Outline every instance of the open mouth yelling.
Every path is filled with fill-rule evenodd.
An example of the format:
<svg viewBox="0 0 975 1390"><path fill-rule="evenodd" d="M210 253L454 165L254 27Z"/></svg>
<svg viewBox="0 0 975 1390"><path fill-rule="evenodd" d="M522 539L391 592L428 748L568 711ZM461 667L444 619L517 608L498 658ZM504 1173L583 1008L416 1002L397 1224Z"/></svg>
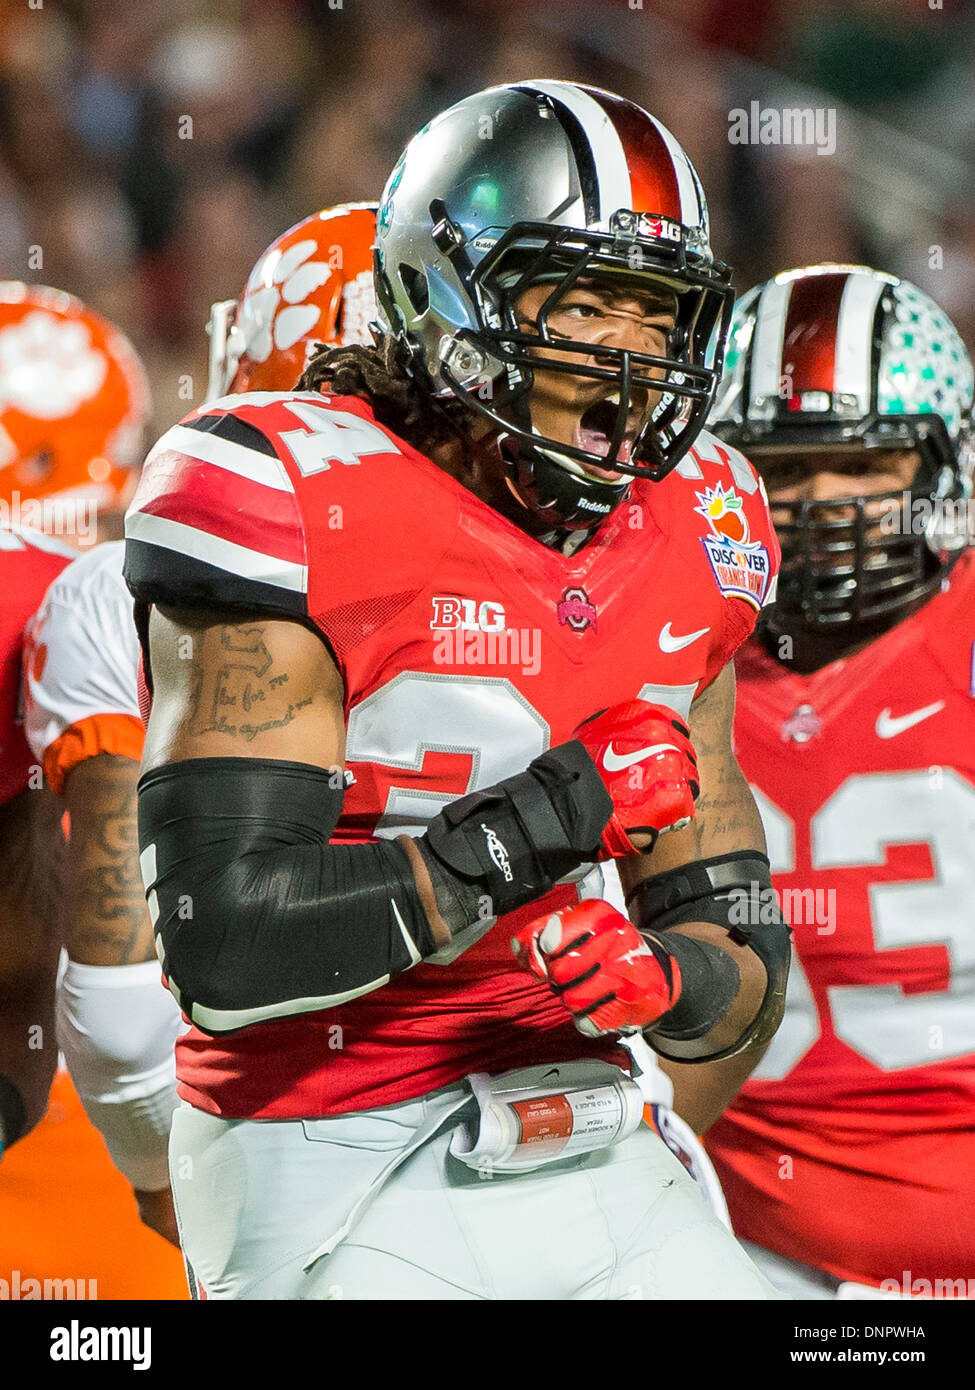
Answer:
<svg viewBox="0 0 975 1390"><path fill-rule="evenodd" d="M575 430L575 444L589 453L604 457L608 456L611 440L618 423L620 397L618 392L593 402L583 411ZM616 458L623 463L629 463L633 442L644 420L646 400L632 401L626 419L626 428ZM619 481L623 475L609 465L605 467L587 463L582 468L603 481Z"/></svg>

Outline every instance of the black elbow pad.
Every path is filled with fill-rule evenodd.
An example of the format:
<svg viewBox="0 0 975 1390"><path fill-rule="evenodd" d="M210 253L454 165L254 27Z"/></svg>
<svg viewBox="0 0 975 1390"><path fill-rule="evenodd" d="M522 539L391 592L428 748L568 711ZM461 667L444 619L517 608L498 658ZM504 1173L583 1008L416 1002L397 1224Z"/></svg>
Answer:
<svg viewBox="0 0 975 1390"><path fill-rule="evenodd" d="M140 861L160 959L171 989L186 1016L206 1033L223 1033L276 1017L332 1008L379 987L437 949L417 892L410 862L400 845L386 841L360 845L329 844L344 801L340 776L306 764L266 759L206 758L168 764L144 775L139 782Z"/></svg>
<svg viewBox="0 0 975 1390"><path fill-rule="evenodd" d="M695 1041L724 1016L738 991L732 973L718 969L716 960L695 959L693 979L686 982L686 993L672 1012L678 1021L667 1014L662 1030L653 1032L653 1047L668 1060L691 1063L721 1060L771 1040L782 1018L791 955L790 929L783 919L772 886L768 858L756 851L739 851L700 861L640 882L627 897L627 904L636 903L636 917L639 930L665 934L668 928L689 922L710 922L725 928L734 943L748 946L761 960L766 970L766 988L758 1012L739 1038L719 1052L701 1056ZM711 1020L695 1034L695 1024Z"/></svg>

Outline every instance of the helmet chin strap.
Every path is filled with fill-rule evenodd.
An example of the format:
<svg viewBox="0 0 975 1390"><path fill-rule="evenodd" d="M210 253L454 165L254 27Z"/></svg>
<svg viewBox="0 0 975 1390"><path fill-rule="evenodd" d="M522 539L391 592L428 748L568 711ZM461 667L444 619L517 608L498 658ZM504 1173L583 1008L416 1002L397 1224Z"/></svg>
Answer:
<svg viewBox="0 0 975 1390"><path fill-rule="evenodd" d="M511 490L522 505L560 532L590 531L609 516L630 492L630 479L605 484L565 469L550 452L503 436L499 442Z"/></svg>
<svg viewBox="0 0 975 1390"><path fill-rule="evenodd" d="M605 484L562 466L556 459L554 452L529 445L502 430L490 429L478 436L437 403L437 408L468 455L472 451L484 461L498 459L502 467L501 476L507 492L523 513L528 513L540 528L551 527L549 531L531 529L531 533L544 543L562 549L570 537L578 537L578 544L630 494L631 478Z"/></svg>

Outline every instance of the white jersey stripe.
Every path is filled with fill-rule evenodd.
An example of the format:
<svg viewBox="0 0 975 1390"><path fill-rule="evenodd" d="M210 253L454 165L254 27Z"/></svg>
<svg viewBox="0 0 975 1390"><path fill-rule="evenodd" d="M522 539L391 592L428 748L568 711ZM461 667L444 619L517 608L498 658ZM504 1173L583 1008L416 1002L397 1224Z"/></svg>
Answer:
<svg viewBox="0 0 975 1390"><path fill-rule="evenodd" d="M330 995L285 1000L272 1004L237 1010L229 1010L213 1008L193 1002L189 1015L193 1024L204 1029L219 1031L235 1030L262 1021L334 1008L380 988L390 981L390 976L386 974L358 988ZM175 988L170 980L170 990Z"/></svg>
<svg viewBox="0 0 975 1390"><path fill-rule="evenodd" d="M778 396L780 377L787 367L782 358L784 334L792 287L792 282L772 281L765 289L756 308L757 315L752 355L752 364L748 407L753 406L756 398Z"/></svg>
<svg viewBox="0 0 975 1390"><path fill-rule="evenodd" d="M253 550L189 525L142 511L129 512L126 521L126 539L145 542L190 556L215 567L238 576L298 593L307 593L307 567Z"/></svg>
<svg viewBox="0 0 975 1390"><path fill-rule="evenodd" d="M685 226L694 227L700 224L702 211L695 182L685 153L668 129L651 114L651 119L666 147L677 178L680 208L680 221Z"/></svg>
<svg viewBox="0 0 975 1390"><path fill-rule="evenodd" d="M838 317L834 369L834 391L854 395L857 399L857 413L863 415L869 412L872 376L872 328L879 298L887 287L885 281L860 274L850 274L847 279L841 298Z"/></svg>
<svg viewBox="0 0 975 1390"><path fill-rule="evenodd" d="M267 455L212 433L176 425L160 438L154 449L153 454L168 450L185 454L277 491L293 493L294 488L281 461L277 457Z"/></svg>
<svg viewBox="0 0 975 1390"><path fill-rule="evenodd" d="M533 81L531 85L566 106L580 122L589 141L597 166L600 204L598 229L607 230L609 217L619 209L632 209L633 198L627 162L622 143L610 117L600 104L578 87L557 81L541 80Z"/></svg>

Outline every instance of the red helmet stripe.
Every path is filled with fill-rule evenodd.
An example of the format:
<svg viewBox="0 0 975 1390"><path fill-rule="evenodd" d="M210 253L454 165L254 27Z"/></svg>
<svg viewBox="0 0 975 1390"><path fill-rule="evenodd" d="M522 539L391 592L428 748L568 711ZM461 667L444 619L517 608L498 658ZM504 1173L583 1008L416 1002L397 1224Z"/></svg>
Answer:
<svg viewBox="0 0 975 1390"><path fill-rule="evenodd" d="M611 94L593 89L587 89L589 94L607 113L621 142L630 176L632 202L630 210L663 216L677 222L683 222L679 181L672 154L656 125L638 107ZM604 215L617 210L603 208Z"/></svg>
<svg viewBox="0 0 975 1390"><path fill-rule="evenodd" d="M811 390L834 392L837 337L840 306L848 275L843 273L804 276L792 283L783 337L780 376L790 378L792 397Z"/></svg>

